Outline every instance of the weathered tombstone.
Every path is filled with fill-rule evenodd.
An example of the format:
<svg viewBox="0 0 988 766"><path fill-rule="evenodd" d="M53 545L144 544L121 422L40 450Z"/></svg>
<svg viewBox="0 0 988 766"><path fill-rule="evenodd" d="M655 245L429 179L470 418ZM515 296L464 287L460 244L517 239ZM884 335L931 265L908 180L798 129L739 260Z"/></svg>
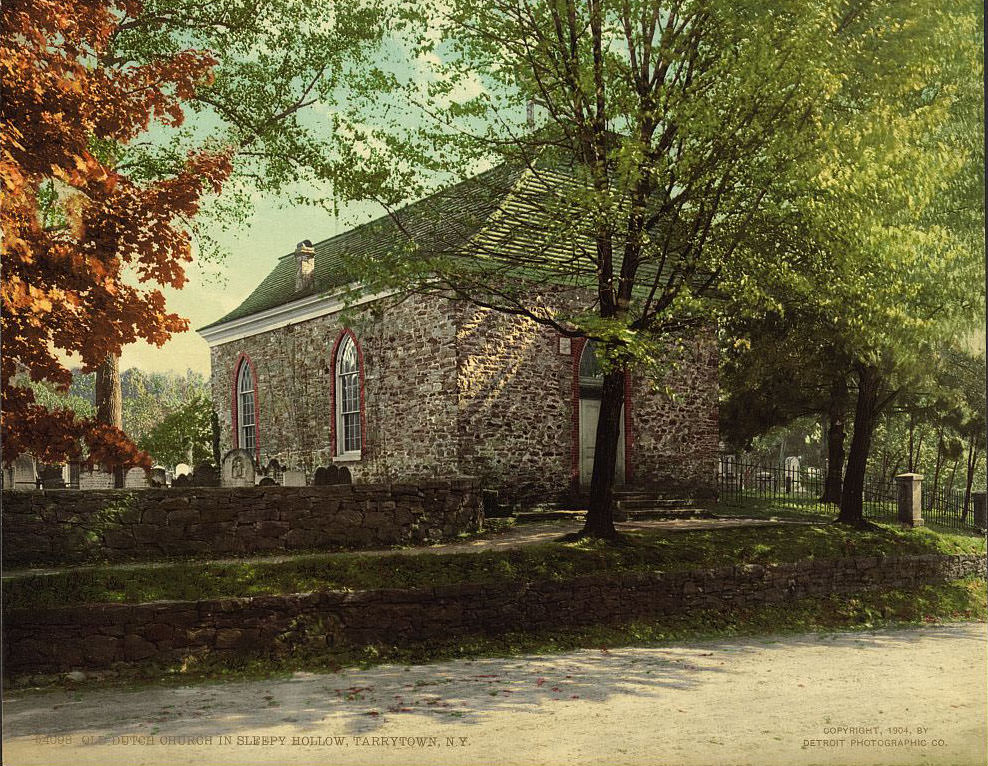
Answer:
<svg viewBox="0 0 988 766"><path fill-rule="evenodd" d="M183 473L174 477L170 485L175 488L186 487L192 486L192 475L188 473Z"/></svg>
<svg viewBox="0 0 988 766"><path fill-rule="evenodd" d="M283 474L282 486L291 487L302 486L306 486L306 477L304 471L286 470Z"/></svg>
<svg viewBox="0 0 988 766"><path fill-rule="evenodd" d="M258 486L278 486L277 482L272 478L268 476L264 476L258 483Z"/></svg>
<svg viewBox="0 0 988 766"><path fill-rule="evenodd" d="M115 485L114 474L97 469L81 470L79 478L79 488L83 490L100 490L113 489Z"/></svg>
<svg viewBox="0 0 988 766"><path fill-rule="evenodd" d="M204 463L197 464L192 474L192 482L193 486L208 487L216 487L220 486L220 479L218 470L212 464Z"/></svg>
<svg viewBox="0 0 988 766"><path fill-rule="evenodd" d="M11 474L11 489L22 490L34 490L38 489L38 477L36 463L33 456L28 454L20 454L13 462Z"/></svg>
<svg viewBox="0 0 988 766"><path fill-rule="evenodd" d="M188 475L192 474L192 468L188 464L180 463L175 466L174 476L177 478L181 476Z"/></svg>
<svg viewBox="0 0 988 766"><path fill-rule="evenodd" d="M800 491L800 458L795 456L791 456L786 458L784 462L785 476L785 491L788 493Z"/></svg>
<svg viewBox="0 0 988 766"><path fill-rule="evenodd" d="M46 465L40 467L39 476L44 489L58 489L65 488L66 484L64 473L65 466L61 465Z"/></svg>
<svg viewBox="0 0 988 766"><path fill-rule="evenodd" d="M348 468L335 465L325 467L320 467L316 469L313 481L314 486L321 486L343 484L348 484L352 483L350 472Z"/></svg>
<svg viewBox="0 0 988 766"><path fill-rule="evenodd" d="M224 455L221 468L221 484L225 487L236 487L255 486L256 471L252 455L247 450L239 449L233 449Z"/></svg>
<svg viewBox="0 0 988 766"><path fill-rule="evenodd" d="M151 468L149 482L151 487L164 487L168 485L166 469L162 466L155 466Z"/></svg>
<svg viewBox="0 0 988 766"><path fill-rule="evenodd" d="M283 479L284 469L276 458L272 458L264 469L263 474L264 476L272 479L275 484L283 484Z"/></svg>
<svg viewBox="0 0 988 766"><path fill-rule="evenodd" d="M124 476L124 488L144 488L148 487L148 479L146 469L139 467L135 467L128 470Z"/></svg>

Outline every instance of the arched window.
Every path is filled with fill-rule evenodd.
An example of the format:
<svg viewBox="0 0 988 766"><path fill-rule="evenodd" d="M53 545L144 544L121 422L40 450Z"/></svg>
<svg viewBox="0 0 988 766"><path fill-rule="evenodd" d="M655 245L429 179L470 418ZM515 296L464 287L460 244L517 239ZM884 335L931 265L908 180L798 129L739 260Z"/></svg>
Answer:
<svg viewBox="0 0 988 766"><path fill-rule="evenodd" d="M237 447L253 452L256 447L256 422L255 399L256 394L253 371L248 360L243 358L238 374L236 403L237 407Z"/></svg>
<svg viewBox="0 0 988 766"><path fill-rule="evenodd" d="M595 342L589 341L585 344L580 358L579 371L580 394L582 398L600 398L602 394L603 380L603 371L598 360Z"/></svg>
<svg viewBox="0 0 988 766"><path fill-rule="evenodd" d="M336 435L337 451L338 455L359 454L362 444L360 403L360 380L359 357L356 343L351 335L347 334L340 343L337 352L335 368L336 372Z"/></svg>

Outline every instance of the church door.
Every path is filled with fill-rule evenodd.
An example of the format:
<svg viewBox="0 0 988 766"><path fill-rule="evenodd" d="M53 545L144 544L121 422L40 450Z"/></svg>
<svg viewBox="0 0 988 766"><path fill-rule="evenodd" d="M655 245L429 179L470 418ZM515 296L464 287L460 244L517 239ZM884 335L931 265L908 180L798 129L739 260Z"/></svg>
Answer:
<svg viewBox="0 0 988 766"><path fill-rule="evenodd" d="M580 486L589 487L591 482L594 462L596 432L599 415L603 374L596 357L593 341L585 345L580 362L579 439L580 473ZM615 474L615 484L624 484L625 474L625 447L624 418L622 410Z"/></svg>

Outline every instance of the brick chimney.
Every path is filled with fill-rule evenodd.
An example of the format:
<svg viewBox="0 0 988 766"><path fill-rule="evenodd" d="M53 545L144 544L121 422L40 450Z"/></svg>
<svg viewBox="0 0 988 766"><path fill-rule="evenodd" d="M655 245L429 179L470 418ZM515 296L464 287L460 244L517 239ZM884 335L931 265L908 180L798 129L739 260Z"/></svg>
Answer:
<svg viewBox="0 0 988 766"><path fill-rule="evenodd" d="M298 243L294 254L296 263L296 278L295 291L297 292L302 290L309 286L314 268L314 259L315 251L310 240L304 240Z"/></svg>

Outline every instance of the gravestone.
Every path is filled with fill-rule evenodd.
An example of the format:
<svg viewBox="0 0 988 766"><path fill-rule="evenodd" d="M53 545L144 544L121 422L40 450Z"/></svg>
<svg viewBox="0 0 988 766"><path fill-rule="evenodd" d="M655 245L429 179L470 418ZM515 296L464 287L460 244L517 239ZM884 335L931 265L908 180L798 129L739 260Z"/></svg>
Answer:
<svg viewBox="0 0 988 766"><path fill-rule="evenodd" d="M174 477L170 485L175 488L186 487L192 486L192 475L189 473L184 473Z"/></svg>
<svg viewBox="0 0 988 766"><path fill-rule="evenodd" d="M80 470L79 479L79 488L82 490L101 490L112 489L115 487L114 474L97 469Z"/></svg>
<svg viewBox="0 0 988 766"><path fill-rule="evenodd" d="M192 468L188 464L182 463L178 463L175 468L174 475L176 478L185 475L190 475L192 472Z"/></svg>
<svg viewBox="0 0 988 766"><path fill-rule="evenodd" d="M306 477L304 471L287 470L283 474L282 486L291 487L306 486Z"/></svg>
<svg viewBox="0 0 988 766"><path fill-rule="evenodd" d="M258 483L258 486L278 486L277 482L272 478L268 476L264 476Z"/></svg>
<svg viewBox="0 0 988 766"><path fill-rule="evenodd" d="M320 467L316 469L313 481L313 485L318 486L325 486L352 483L351 475L348 468L334 465L326 467Z"/></svg>
<svg viewBox="0 0 988 766"><path fill-rule="evenodd" d="M284 467L280 465L279 461L273 457L263 470L263 475L268 478L271 478L275 484L282 484L283 482Z"/></svg>
<svg viewBox="0 0 988 766"><path fill-rule="evenodd" d="M65 466L61 465L47 465L40 467L39 475L44 489L60 489L66 487Z"/></svg>
<svg viewBox="0 0 988 766"><path fill-rule="evenodd" d="M787 493L792 492L799 492L801 488L800 481L800 458L795 456L791 456L786 458L784 462L785 490Z"/></svg>
<svg viewBox="0 0 988 766"><path fill-rule="evenodd" d="M124 488L148 488L148 482L147 471L143 468L139 467L135 467L128 470L124 476Z"/></svg>
<svg viewBox="0 0 988 766"><path fill-rule="evenodd" d="M220 478L218 470L210 464L205 462L197 464L192 474L192 485L202 487L220 487Z"/></svg>
<svg viewBox="0 0 988 766"><path fill-rule="evenodd" d="M150 471L150 475L149 482L151 487L163 487L167 486L167 474L166 469L162 466L154 466Z"/></svg>
<svg viewBox="0 0 988 766"><path fill-rule="evenodd" d="M236 487L255 486L256 469L251 453L242 449L232 449L224 455L221 468L221 485L225 487Z"/></svg>
<svg viewBox="0 0 988 766"><path fill-rule="evenodd" d="M38 489L38 476L36 463L32 455L26 454L22 454L15 459L11 468L11 489L22 490L34 490Z"/></svg>

